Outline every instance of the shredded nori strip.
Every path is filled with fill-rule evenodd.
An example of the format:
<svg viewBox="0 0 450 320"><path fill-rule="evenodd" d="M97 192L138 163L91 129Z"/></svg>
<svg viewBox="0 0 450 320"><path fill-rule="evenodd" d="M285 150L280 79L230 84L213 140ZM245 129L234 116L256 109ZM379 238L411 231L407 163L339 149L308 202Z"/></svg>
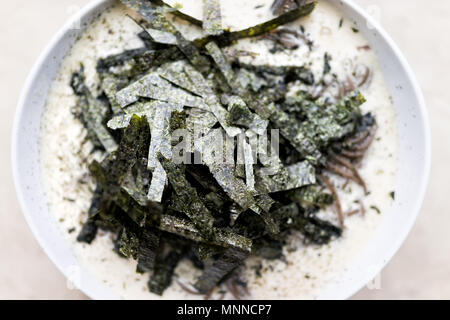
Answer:
<svg viewBox="0 0 450 320"><path fill-rule="evenodd" d="M330 62L332 58L331 57L328 52L326 54L325 52L324 59L324 69L323 73L324 75L329 73L331 70Z"/></svg>
<svg viewBox="0 0 450 320"><path fill-rule="evenodd" d="M181 167L174 164L172 162L160 155L158 159L167 173L169 181L177 196L177 200L182 207L181 211L187 215L195 224L196 226L206 238L210 238L213 231L213 226L214 218L200 198L195 188L193 188L187 180L184 171Z"/></svg>
<svg viewBox="0 0 450 320"><path fill-rule="evenodd" d="M84 222L82 229L79 234L77 238L78 243L79 242L83 242L89 244L93 242L97 235L98 227L95 222L96 221L88 220L85 224Z"/></svg>
<svg viewBox="0 0 450 320"><path fill-rule="evenodd" d="M222 24L221 13L220 0L203 0L203 28L207 35L219 35L223 33Z"/></svg>
<svg viewBox="0 0 450 320"><path fill-rule="evenodd" d="M95 145L100 145L109 153L114 152L117 148L117 144L111 134L104 125L104 120L107 110L100 100L93 97L92 94L84 82L85 81L84 68L82 65L79 71L74 73L71 80L71 86L74 92L78 97L79 118L88 131L88 136Z"/></svg>
<svg viewBox="0 0 450 320"><path fill-rule="evenodd" d="M102 209L103 201L103 189L99 186L97 186L88 212L88 220L84 224L77 238L77 241L86 243L91 244L97 235L98 227L96 223L95 219L98 214Z"/></svg>
<svg viewBox="0 0 450 320"><path fill-rule="evenodd" d="M206 294L210 292L217 284L221 280L228 274L241 265L248 255L247 253L234 249L228 249L225 253L218 258L210 267L206 268L202 275L200 277L195 285L196 289L200 292Z"/></svg>
<svg viewBox="0 0 450 320"><path fill-rule="evenodd" d="M150 272L153 270L156 258L157 251L160 243L160 234L155 230L145 229L141 234L139 240L138 253L137 257L138 265L137 267L140 272Z"/></svg>
<svg viewBox="0 0 450 320"><path fill-rule="evenodd" d="M250 252L252 247L252 242L249 238L244 237L225 229L213 228L213 239L209 240L204 238L196 228L194 224L186 220L168 215L166 215L161 217L158 227L163 231L179 235L191 240L198 242L202 242L223 247L230 247L239 248L240 250Z"/></svg>
<svg viewBox="0 0 450 320"><path fill-rule="evenodd" d="M174 250L165 255L164 256L164 252L160 252L158 257L156 260L153 272L148 283L149 289L152 292L156 294L161 295L164 293L165 289L169 287L172 281L173 276L175 269L179 262L183 257L183 253L178 250Z"/></svg>

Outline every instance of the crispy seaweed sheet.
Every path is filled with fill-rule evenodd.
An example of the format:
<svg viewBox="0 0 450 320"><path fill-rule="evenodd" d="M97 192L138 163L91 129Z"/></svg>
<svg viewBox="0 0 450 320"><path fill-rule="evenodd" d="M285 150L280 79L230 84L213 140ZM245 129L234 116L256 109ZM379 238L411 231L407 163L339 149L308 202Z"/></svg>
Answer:
<svg viewBox="0 0 450 320"><path fill-rule="evenodd" d="M200 27L204 26L202 21L195 18L186 14L185 14L176 8L171 7L170 5L165 2L161 0L150 0L150 1L159 6L164 6L170 8L170 13L181 19L186 21L196 26Z"/></svg>
<svg viewBox="0 0 450 320"><path fill-rule="evenodd" d="M159 0L121 0L124 4L142 16L143 21L136 21L144 30L137 35L143 42L143 47L100 59L96 68L100 81L97 98L86 85L83 67L72 75L71 85L78 102L73 112L86 128L87 138L104 155L101 161L91 161L89 169L97 184L86 221L78 236L78 242L93 243L100 228L114 234L116 253L138 261L137 271L149 274L148 290L161 296L170 285L175 271L181 261L188 260L202 271L191 287L204 295L237 275L248 256L258 256L265 259L282 259L284 244L291 233L301 234L306 244L323 245L340 236L342 231L335 222L318 219L317 212L337 202L334 190L327 191L320 178L334 158L351 168L351 160L343 160L344 155L359 155L368 148L375 132L375 119L370 115L363 115L360 110L365 98L356 90L332 101L311 95L306 89L316 89L323 85L323 80L316 80L307 66L244 65L221 50L243 38L263 36L312 12L317 2L293 1L276 1L272 8L277 17L270 21L244 30L232 32L222 29L219 0L204 0L204 20L200 21ZM170 14L203 28L207 36L193 41L187 40L171 21ZM176 163L173 156L179 146L184 146L183 163ZM171 135L183 128L187 133L182 144ZM226 147L215 149L215 138L220 138ZM327 54L325 76L332 73ZM278 133L268 138L266 130L274 130ZM300 86L298 91L289 90L295 85Z"/></svg>
<svg viewBox="0 0 450 320"><path fill-rule="evenodd" d="M203 28L206 34L211 35L219 35L223 33L222 24L220 1L218 0L203 0Z"/></svg>

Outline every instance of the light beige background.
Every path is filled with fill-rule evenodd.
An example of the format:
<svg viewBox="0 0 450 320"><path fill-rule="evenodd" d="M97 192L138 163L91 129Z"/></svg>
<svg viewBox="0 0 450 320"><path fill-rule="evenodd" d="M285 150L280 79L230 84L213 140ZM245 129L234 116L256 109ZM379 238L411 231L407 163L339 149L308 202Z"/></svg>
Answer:
<svg viewBox="0 0 450 320"><path fill-rule="evenodd" d="M381 290L364 289L353 298L360 299L450 299L450 214L448 193L450 189L450 60L449 56L450 48L450 0L355 0L358 4L375 14L403 51L415 71L427 100L433 134L433 162L430 185L422 211L416 225L402 248L381 274ZM82 293L67 289L66 280L49 260L38 245L27 226L17 202L11 176L10 151L12 121L21 89L28 73L37 57L53 35L77 8L86 4L88 0L17 0L2 2L0 16L0 216L0 299L86 299Z"/></svg>

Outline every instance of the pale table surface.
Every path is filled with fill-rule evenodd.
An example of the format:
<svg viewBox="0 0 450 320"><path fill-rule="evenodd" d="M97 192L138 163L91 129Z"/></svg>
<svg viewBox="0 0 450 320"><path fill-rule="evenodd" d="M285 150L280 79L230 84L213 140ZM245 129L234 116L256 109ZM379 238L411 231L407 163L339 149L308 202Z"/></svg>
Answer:
<svg viewBox="0 0 450 320"><path fill-rule="evenodd" d="M450 189L450 109L448 105L450 98L450 61L447 50L450 50L450 0L355 0L360 6L378 14L379 19L403 51L415 71L425 94L431 119L433 139L433 162L429 190L420 216L412 232L399 252L381 273L381 290L364 289L356 295L354 299L450 299L450 210L445 200ZM87 299L81 292L67 289L66 281L37 244L25 222L15 196L10 167L10 141L12 121L20 91L34 61L52 36L77 8L89 2L88 0L18 0L14 1L3 1L0 16L0 38L2 43L0 54L0 151L0 299Z"/></svg>

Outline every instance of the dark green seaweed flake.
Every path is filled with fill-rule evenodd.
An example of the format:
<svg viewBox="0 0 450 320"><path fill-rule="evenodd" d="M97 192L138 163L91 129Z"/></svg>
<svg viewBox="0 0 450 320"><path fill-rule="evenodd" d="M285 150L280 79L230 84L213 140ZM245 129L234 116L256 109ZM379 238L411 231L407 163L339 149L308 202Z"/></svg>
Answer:
<svg viewBox="0 0 450 320"><path fill-rule="evenodd" d="M118 78L111 74L107 74L103 77L102 82L102 86L106 95L109 100L113 114L117 115L118 114L122 113L122 109L119 103L117 102L116 95L118 91L118 85L121 81Z"/></svg>
<svg viewBox="0 0 450 320"><path fill-rule="evenodd" d="M210 240L204 238L192 222L169 215L165 215L161 217L158 228L163 231L169 232L197 242L202 242L219 246L237 248L244 251L250 252L252 247L252 241L249 239L227 230L216 228L213 229L213 238Z"/></svg>
<svg viewBox="0 0 450 320"><path fill-rule="evenodd" d="M281 166L277 174L269 176L260 170L257 174L258 180L258 191L265 193L273 193L282 191L286 191L299 188L305 186L315 184L316 180L315 171L314 167L307 162L301 162L287 167Z"/></svg>
<svg viewBox="0 0 450 320"><path fill-rule="evenodd" d="M177 45L177 38L171 33L155 29L147 28L145 30L151 38L153 42L159 43L160 44L173 45Z"/></svg>
<svg viewBox="0 0 450 320"><path fill-rule="evenodd" d="M89 220L85 223L84 223L82 228L77 238L77 241L86 243L91 244L96 237L97 235L98 227L95 222L96 221Z"/></svg>
<svg viewBox="0 0 450 320"><path fill-rule="evenodd" d="M325 52L324 59L324 69L323 73L324 75L327 74L331 71L330 60L331 62L331 57L328 52L326 54Z"/></svg>
<svg viewBox="0 0 450 320"><path fill-rule="evenodd" d="M138 252L137 257L138 265L137 267L140 272L151 272L154 268L156 257L157 252L160 245L160 233L156 230L147 229L142 231L141 230L141 234L139 238Z"/></svg>
<svg viewBox="0 0 450 320"><path fill-rule="evenodd" d="M377 214L381 214L381 210L376 206L375 205L371 205L370 208L370 209L374 210Z"/></svg>
<svg viewBox="0 0 450 320"><path fill-rule="evenodd" d="M225 276L241 265L248 255L247 253L234 249L229 249L222 255L209 267L205 270L196 283L195 286L200 292L206 294L210 292Z"/></svg>
<svg viewBox="0 0 450 320"><path fill-rule="evenodd" d="M80 70L72 75L71 85L74 92L78 97L78 101L79 117L82 122L88 131L88 136L95 144L98 140L105 150L110 153L115 151L117 148L117 144L112 136L104 125L103 122L107 112L106 106L99 100L93 97L93 95L85 84L84 68L82 66Z"/></svg>
<svg viewBox="0 0 450 320"><path fill-rule="evenodd" d="M218 0L203 0L203 28L207 35L219 35L223 33L222 24L221 12L220 1Z"/></svg>
<svg viewBox="0 0 450 320"><path fill-rule="evenodd" d="M221 72L230 86L231 86L235 76L231 66L226 60L226 59L218 45L214 42L209 42L205 47L208 52L211 56L219 68Z"/></svg>
<svg viewBox="0 0 450 320"><path fill-rule="evenodd" d="M325 207L332 204L335 198L330 194L322 191L321 188L316 185L309 186L297 189L290 192L289 197L292 201L296 202L300 205L305 208L321 207Z"/></svg>
<svg viewBox="0 0 450 320"><path fill-rule="evenodd" d="M320 245L329 243L333 238L340 237L342 232L341 229L326 221L320 219L315 216L314 211L308 210L302 212L299 208L297 204L293 203L292 204L282 207L275 211L274 214L282 230L287 228L295 230L303 234L305 241Z"/></svg>
<svg viewBox="0 0 450 320"><path fill-rule="evenodd" d="M202 93L194 84L189 77L185 70L185 68L189 66L189 62L185 60L178 61L166 64L157 69L157 72L161 77L175 85L193 94L201 97Z"/></svg>
<svg viewBox="0 0 450 320"><path fill-rule="evenodd" d="M242 99L236 96L233 96L228 99L229 119L229 124L234 125L241 126L252 130L258 134L263 134L268 126L268 120L263 119L255 113L251 111Z"/></svg>
<svg viewBox="0 0 450 320"><path fill-rule="evenodd" d="M313 164L321 163L323 156L318 147L308 136L308 131L302 128L304 127L273 103L272 104L265 106L265 112L269 115L269 119L279 128L281 133L305 158Z"/></svg>
<svg viewBox="0 0 450 320"><path fill-rule="evenodd" d="M137 235L133 232L128 231L125 229L123 229L120 235L120 245L119 249L120 253L124 255L125 257L137 259L138 255L139 247L139 243L140 241Z"/></svg>
<svg viewBox="0 0 450 320"><path fill-rule="evenodd" d="M160 252L158 257L156 260L154 268L148 284L150 291L161 296L165 290L165 289L169 287L172 281L172 277L176 267L183 256L182 251L174 250L165 255L164 256L164 252Z"/></svg>
<svg viewBox="0 0 450 320"><path fill-rule="evenodd" d="M103 189L98 185L95 191L93 197L88 213L88 220L84 224L77 238L77 241L86 243L90 244L95 238L97 234L98 228L95 220L98 213L102 210L103 202Z"/></svg>

